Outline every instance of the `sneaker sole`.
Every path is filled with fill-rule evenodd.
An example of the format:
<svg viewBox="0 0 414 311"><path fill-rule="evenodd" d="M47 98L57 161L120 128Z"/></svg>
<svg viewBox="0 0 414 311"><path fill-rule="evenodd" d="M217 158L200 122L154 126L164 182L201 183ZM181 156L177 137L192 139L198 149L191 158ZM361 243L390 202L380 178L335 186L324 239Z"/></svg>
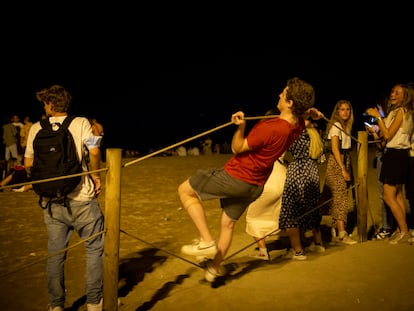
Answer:
<svg viewBox="0 0 414 311"><path fill-rule="evenodd" d="M251 255L250 258L252 258L261 260L266 261L270 261L270 257L268 256L267 256Z"/></svg>

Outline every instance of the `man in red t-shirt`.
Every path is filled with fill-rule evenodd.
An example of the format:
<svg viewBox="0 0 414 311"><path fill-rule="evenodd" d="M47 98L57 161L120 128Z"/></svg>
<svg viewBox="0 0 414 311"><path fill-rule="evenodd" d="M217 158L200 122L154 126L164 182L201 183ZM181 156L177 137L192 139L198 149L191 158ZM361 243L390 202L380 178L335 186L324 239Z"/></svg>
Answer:
<svg viewBox="0 0 414 311"><path fill-rule="evenodd" d="M271 172L274 161L282 155L303 130L305 126L304 117L311 115L315 120L323 115L316 109L312 108L315 100L314 87L297 77L287 80L287 85L279 96L277 107L280 112L280 116L259 121L245 137L246 120L244 118L244 113L240 111L233 114L231 120L237 127L233 137L231 145L234 155L223 167L218 169L200 170L180 185L178 189L180 199L193 221L199 232L200 239L192 245L184 245L181 250L185 254L197 256L214 256L213 260L207 263L205 277L209 282L213 282L217 277L225 274L224 268L221 264L231 244L235 224L251 202L258 198L262 191L265 183ZM201 202L213 199L220 199L222 213L220 233L217 243L212 236L208 227L204 210Z"/></svg>

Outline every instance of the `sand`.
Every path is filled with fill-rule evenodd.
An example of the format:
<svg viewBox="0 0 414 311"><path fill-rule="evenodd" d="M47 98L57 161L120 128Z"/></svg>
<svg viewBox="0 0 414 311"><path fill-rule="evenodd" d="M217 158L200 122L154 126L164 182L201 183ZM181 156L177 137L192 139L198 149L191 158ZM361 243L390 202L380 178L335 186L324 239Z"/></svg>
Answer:
<svg viewBox="0 0 414 311"><path fill-rule="evenodd" d="M118 310L221 310L354 310L414 310L414 245L391 245L385 241L367 240L351 246L327 245L327 251L321 254L308 253L307 261L296 261L281 259L282 249L271 251L272 260L267 262L250 257L255 247L250 236L246 233L244 215L237 224L232 245L225 263L229 275L213 284L203 281L204 271L193 258L180 253L180 247L197 237L195 227L180 203L177 194L177 186L197 169L223 165L230 155L193 156L195 157L153 157L126 167L122 170L121 213L121 229L127 233L120 233L119 297L122 303ZM48 302L45 258L47 254L47 238L41 210L37 203L37 196L32 192L23 193L3 192L0 196L0 309L5 311L24 310L45 310ZM66 266L67 310L86 310L84 292L84 270L85 260L83 246L79 245L69 251ZM376 174L372 164L374 153L370 151L368 180L369 194L368 228L381 223L381 215L376 183ZM220 210L216 201L206 203L207 216L213 233L218 234ZM101 206L105 211L105 188L100 198ZM78 236L74 234L70 245L80 242ZM357 228L353 234L353 238L359 240ZM134 158L124 158L125 163Z"/></svg>

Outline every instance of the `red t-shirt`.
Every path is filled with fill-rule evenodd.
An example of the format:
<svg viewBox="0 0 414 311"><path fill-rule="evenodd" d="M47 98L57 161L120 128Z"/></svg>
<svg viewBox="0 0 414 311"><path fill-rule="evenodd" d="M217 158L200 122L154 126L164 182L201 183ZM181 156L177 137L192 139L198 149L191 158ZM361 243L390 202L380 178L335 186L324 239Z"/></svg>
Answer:
<svg viewBox="0 0 414 311"><path fill-rule="evenodd" d="M251 150L235 155L225 164L224 169L230 176L251 184L264 185L271 172L274 161L278 159L287 149L290 145L300 134L304 130L305 126L304 120L301 118L297 125L293 125L281 118L276 117L271 119L263 119L254 126L246 137L248 144Z"/></svg>

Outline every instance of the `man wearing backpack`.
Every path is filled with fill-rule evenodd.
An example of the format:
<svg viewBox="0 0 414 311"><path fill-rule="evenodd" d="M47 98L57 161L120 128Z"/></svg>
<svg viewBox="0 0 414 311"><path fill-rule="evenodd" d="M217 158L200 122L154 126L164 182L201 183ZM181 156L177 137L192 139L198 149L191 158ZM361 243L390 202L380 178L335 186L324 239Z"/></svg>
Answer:
<svg viewBox="0 0 414 311"><path fill-rule="evenodd" d="M86 258L87 258L85 283L87 310L103 310L103 254L104 238L102 234L88 240L92 236L104 230L104 217L99 205L97 198L101 190L101 182L99 173L94 172L89 175L83 175L74 190L62 198L40 198L45 202L49 202L48 207L44 209L44 221L46 225L48 234L48 252L50 256L47 263L49 307L48 311L55 311L64 310L65 295L64 265L67 253L63 251L68 245L74 229L85 242ZM82 117L74 117L68 128L73 138L79 160L82 161L83 171L89 170L83 158L87 147L90 160L89 164L92 171L99 170L101 161L100 142L99 138L93 135L89 119ZM54 85L36 93L37 99L44 104L45 111L53 130L57 130L68 115L72 96L65 88L59 85ZM30 129L28 137L24 163L29 174L36 165L36 159L38 152L36 148L36 136L41 130L42 126L40 122L35 122Z"/></svg>

